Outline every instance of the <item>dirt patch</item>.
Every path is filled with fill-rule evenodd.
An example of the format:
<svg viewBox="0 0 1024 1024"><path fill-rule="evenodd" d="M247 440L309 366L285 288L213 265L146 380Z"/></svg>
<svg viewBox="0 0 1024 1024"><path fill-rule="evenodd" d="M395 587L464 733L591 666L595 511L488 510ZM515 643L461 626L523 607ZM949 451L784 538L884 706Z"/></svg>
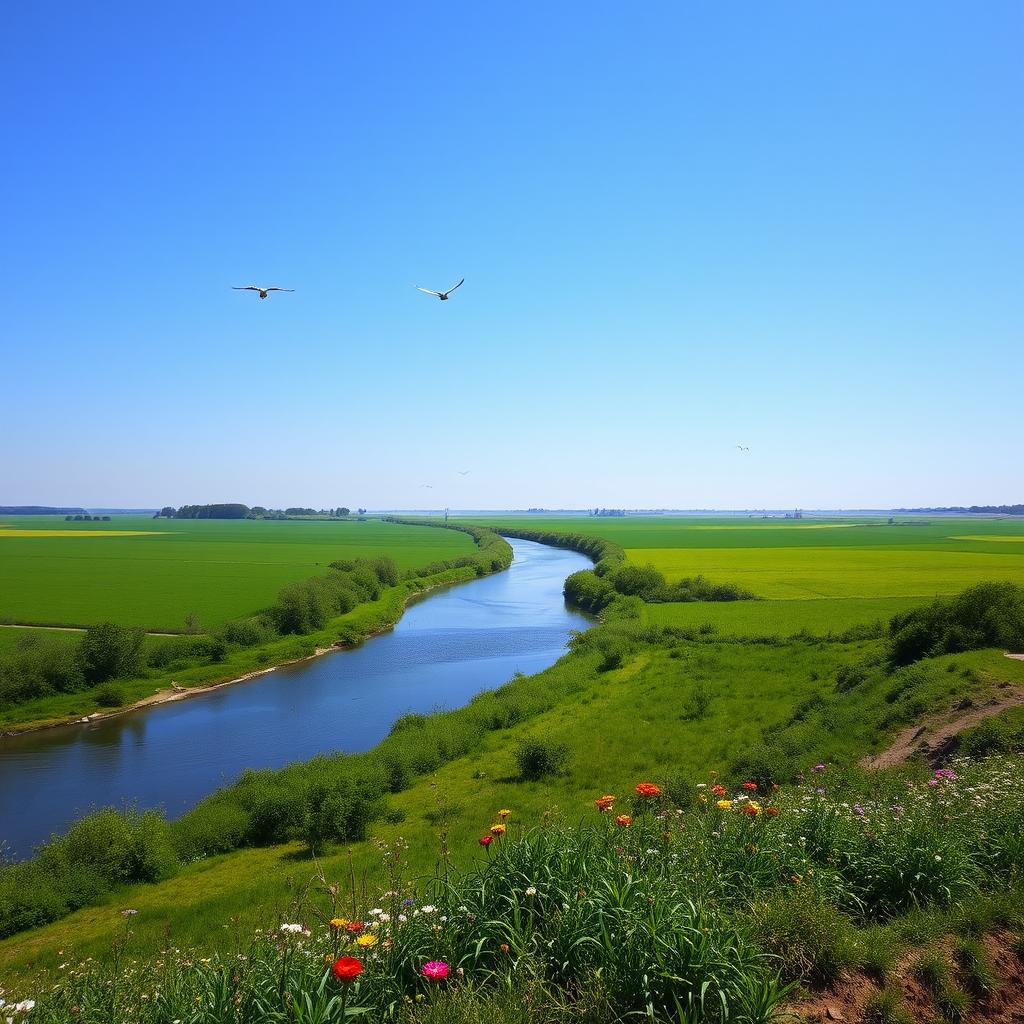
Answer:
<svg viewBox="0 0 1024 1024"><path fill-rule="evenodd" d="M938 765L951 753L960 732L1008 709L1024 705L1024 688L1007 687L997 696L992 697L983 704L974 704L969 698L965 698L944 714L906 728L899 733L887 749L877 754L867 756L860 761L861 766L875 769L891 767L903 763L918 753L923 754L933 766Z"/></svg>
<svg viewBox="0 0 1024 1024"><path fill-rule="evenodd" d="M1012 951L1013 934L1000 931L982 938L996 983L992 991L973 996L970 1010L964 1018L965 1024L1021 1024L1024 1020L1024 962ZM813 991L786 1007L784 1018L814 1024L841 1021L857 1024L863 1020L868 1000L882 988L873 980L859 973L849 973L827 989ZM888 981L889 986L901 994L904 1006L914 1021L942 1021L933 996L914 973L914 965L924 950L918 949L903 956ZM958 979L951 952L952 940L948 938L940 945L947 958L951 978Z"/></svg>

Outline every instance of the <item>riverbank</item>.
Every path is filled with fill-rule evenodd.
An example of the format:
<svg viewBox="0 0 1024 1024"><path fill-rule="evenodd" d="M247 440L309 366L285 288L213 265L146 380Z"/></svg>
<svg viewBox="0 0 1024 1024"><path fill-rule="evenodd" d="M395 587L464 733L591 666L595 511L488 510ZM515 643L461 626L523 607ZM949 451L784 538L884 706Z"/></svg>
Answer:
<svg viewBox="0 0 1024 1024"><path fill-rule="evenodd" d="M440 589L470 581L506 568L478 572L475 566L461 566L419 579L406 581L388 590L376 601L358 606L350 612L332 619L322 631L297 637L286 637L257 649L235 652L223 664L199 666L167 673L154 678L119 681L132 699L117 708L96 710L95 690L47 698L10 709L0 718L0 738L103 721L147 708L204 694L265 675L279 669L309 661L325 654L354 647L393 628L411 602ZM52 704L56 701L69 705L58 714L33 715L35 705ZM3 719L19 712L26 714L25 720L10 722Z"/></svg>

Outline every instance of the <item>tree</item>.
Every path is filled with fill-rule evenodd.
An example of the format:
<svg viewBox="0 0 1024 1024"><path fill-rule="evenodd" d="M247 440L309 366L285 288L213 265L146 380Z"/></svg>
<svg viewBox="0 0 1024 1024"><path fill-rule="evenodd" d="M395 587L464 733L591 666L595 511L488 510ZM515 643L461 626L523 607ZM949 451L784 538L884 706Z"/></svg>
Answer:
<svg viewBox="0 0 1024 1024"><path fill-rule="evenodd" d="M138 627L122 627L110 622L88 628L80 641L78 651L83 673L89 683L103 682L113 678L128 677L137 674L141 667L141 654L145 637L144 631Z"/></svg>

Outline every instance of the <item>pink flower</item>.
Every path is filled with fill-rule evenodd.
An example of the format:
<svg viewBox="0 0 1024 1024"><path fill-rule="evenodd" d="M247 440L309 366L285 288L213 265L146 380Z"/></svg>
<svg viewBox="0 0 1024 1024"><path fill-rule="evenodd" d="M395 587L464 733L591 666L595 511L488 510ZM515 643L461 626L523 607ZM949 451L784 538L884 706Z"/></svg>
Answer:
<svg viewBox="0 0 1024 1024"><path fill-rule="evenodd" d="M448 976L449 972L449 965L443 961L429 961L422 966L422 973L427 979L437 981L445 980Z"/></svg>
<svg viewBox="0 0 1024 1024"><path fill-rule="evenodd" d="M813 771L819 773L826 771L826 765L823 763L819 763L814 766Z"/></svg>

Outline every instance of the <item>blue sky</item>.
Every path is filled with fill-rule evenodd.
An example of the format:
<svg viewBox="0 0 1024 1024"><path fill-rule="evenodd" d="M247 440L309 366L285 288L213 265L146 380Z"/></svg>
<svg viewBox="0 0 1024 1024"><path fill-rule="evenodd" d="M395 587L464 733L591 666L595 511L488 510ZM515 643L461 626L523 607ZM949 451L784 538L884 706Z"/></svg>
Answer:
<svg viewBox="0 0 1024 1024"><path fill-rule="evenodd" d="M0 502L155 506L207 501L383 507L845 507L1019 501L1024 372L1024 143L1022 131L1024 7L1017 3L926 3L444 5L382 4L21 4L7 11L0 40L1 187L4 203ZM254 281L298 289L263 302L229 288ZM467 284L443 305L411 286L444 287L465 276Z"/></svg>

